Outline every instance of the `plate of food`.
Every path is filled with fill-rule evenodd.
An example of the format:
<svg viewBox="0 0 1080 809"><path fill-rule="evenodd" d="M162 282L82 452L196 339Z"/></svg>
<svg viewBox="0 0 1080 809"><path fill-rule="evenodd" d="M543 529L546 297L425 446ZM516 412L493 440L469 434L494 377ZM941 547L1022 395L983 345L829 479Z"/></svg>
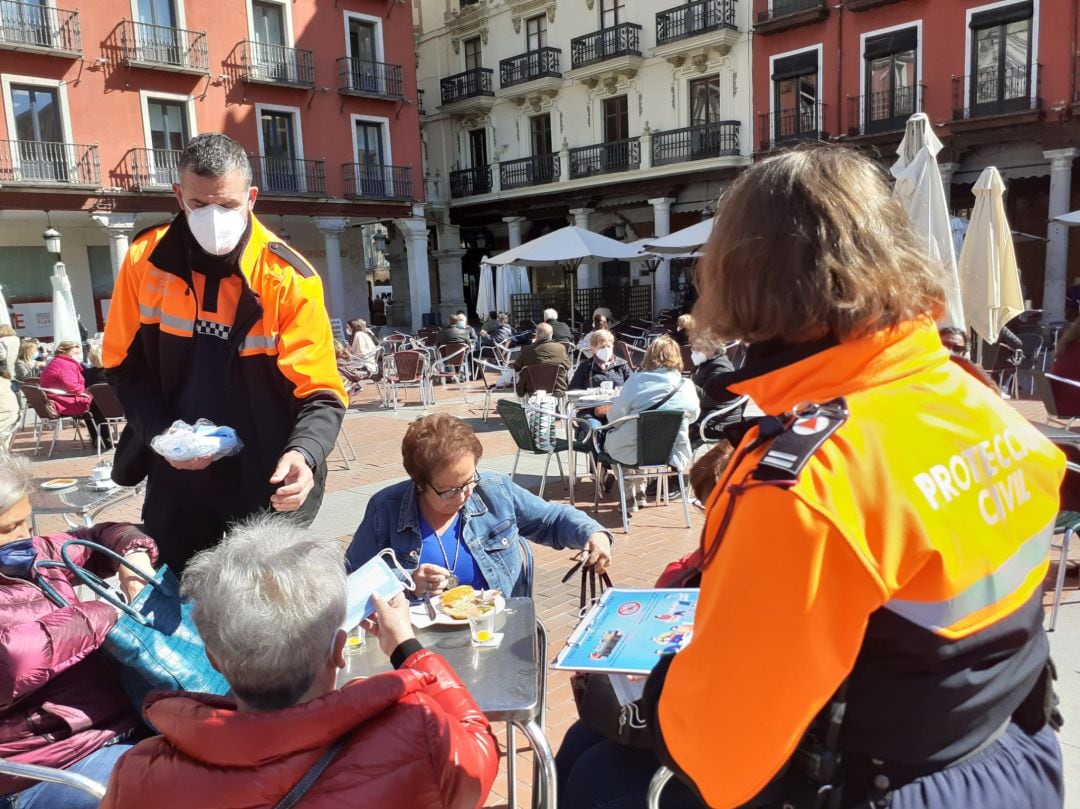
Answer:
<svg viewBox="0 0 1080 809"><path fill-rule="evenodd" d="M469 611L476 607L493 606L496 614L505 610L506 602L500 590L478 590L466 584L446 591L442 595L431 598L431 603L435 611L435 617L431 618L424 602L411 605L410 612L413 625L420 629L434 625L457 626L467 626Z"/></svg>
<svg viewBox="0 0 1080 809"><path fill-rule="evenodd" d="M43 490L50 491L68 488L77 484L79 479L73 478L58 478L49 480L41 484L40 488Z"/></svg>

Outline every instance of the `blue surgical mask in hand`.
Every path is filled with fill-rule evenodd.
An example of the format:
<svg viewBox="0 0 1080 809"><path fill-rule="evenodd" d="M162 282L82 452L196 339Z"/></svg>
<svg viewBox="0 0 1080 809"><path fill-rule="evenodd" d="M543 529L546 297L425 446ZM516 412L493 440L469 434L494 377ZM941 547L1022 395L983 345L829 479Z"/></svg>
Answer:
<svg viewBox="0 0 1080 809"><path fill-rule="evenodd" d="M37 552L33 545L32 536L0 546L0 573L10 577L21 578L28 578L36 560Z"/></svg>
<svg viewBox="0 0 1080 809"><path fill-rule="evenodd" d="M399 564L392 549L386 549L349 575L347 581L347 613L343 628L348 631L375 612L375 606L372 596L377 594L388 601L406 589L416 590L415 583Z"/></svg>

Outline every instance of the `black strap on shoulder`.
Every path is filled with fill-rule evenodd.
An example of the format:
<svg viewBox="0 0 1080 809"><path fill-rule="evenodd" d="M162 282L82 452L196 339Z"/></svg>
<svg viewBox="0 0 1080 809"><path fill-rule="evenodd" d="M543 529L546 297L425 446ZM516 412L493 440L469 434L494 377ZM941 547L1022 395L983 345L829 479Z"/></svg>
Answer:
<svg viewBox="0 0 1080 809"><path fill-rule="evenodd" d="M658 410L672 398L682 387L684 380L680 380L664 397L657 402L640 412L646 412Z"/></svg>
<svg viewBox="0 0 1080 809"><path fill-rule="evenodd" d="M309 263L296 251L286 244L282 242L269 242L266 247L273 253L306 278L314 276L316 273Z"/></svg>
<svg viewBox="0 0 1080 809"><path fill-rule="evenodd" d="M326 769L344 745L345 738L341 737L325 750L301 779L272 809L290 809L294 807Z"/></svg>
<svg viewBox="0 0 1080 809"><path fill-rule="evenodd" d="M844 398L840 397L823 404L800 405L791 416L784 429L775 435L767 451L752 474L754 480L766 482L795 481L813 455L849 418L849 411Z"/></svg>

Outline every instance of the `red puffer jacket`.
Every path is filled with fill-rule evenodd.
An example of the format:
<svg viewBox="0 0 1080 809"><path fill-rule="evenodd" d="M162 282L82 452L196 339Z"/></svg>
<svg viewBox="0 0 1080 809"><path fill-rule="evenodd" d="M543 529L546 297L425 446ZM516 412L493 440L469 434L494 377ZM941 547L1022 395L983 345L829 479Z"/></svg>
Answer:
<svg viewBox="0 0 1080 809"><path fill-rule="evenodd" d="M80 602L66 571L48 567L41 572L46 580L70 606L59 608L33 582L0 575L0 757L19 762L64 768L136 727L136 717L116 677L97 650L116 619L116 611L104 602ZM122 554L142 548L156 559L157 550L153 541L132 525L104 522L91 528L33 538L38 560L60 560L60 547L71 537L92 540ZM81 546L69 555L75 563L105 577L115 573L115 565ZM31 782L0 776L0 794L8 794L32 786Z"/></svg>
<svg viewBox="0 0 1080 809"><path fill-rule="evenodd" d="M66 391L66 395L46 393L47 397L53 403L58 414L66 416L80 415L87 412L93 399L86 391L81 364L71 356L61 354L54 357L42 372L39 384L43 388Z"/></svg>
<svg viewBox="0 0 1080 809"><path fill-rule="evenodd" d="M474 809L482 804L494 782L500 751L486 719L444 658L424 649L410 656L399 670L356 681L320 697L280 711L265 713L240 713L228 698L194 694L153 695L146 700L145 715L163 735L142 742L122 757L115 768L101 809L192 809L254 809L274 806L304 775L327 747L347 733L345 746L301 801L305 809L339 809L343 807L392 807L396 809Z"/></svg>

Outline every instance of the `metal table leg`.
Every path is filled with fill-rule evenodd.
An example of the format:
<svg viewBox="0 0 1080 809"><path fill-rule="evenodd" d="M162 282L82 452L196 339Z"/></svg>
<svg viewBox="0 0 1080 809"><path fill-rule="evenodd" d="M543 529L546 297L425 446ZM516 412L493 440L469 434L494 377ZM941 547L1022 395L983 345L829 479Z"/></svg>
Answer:
<svg viewBox="0 0 1080 809"><path fill-rule="evenodd" d="M507 766L508 788L507 796L509 809L516 809L517 805L516 798L516 736L514 724L507 722Z"/></svg>
<svg viewBox="0 0 1080 809"><path fill-rule="evenodd" d="M540 809L557 809L557 794L556 773L554 756L549 743L540 727L534 719L526 723L518 722L513 723L523 731L530 743L542 772L542 779L534 785L534 793L538 791L539 786L543 787L542 798L538 805Z"/></svg>

